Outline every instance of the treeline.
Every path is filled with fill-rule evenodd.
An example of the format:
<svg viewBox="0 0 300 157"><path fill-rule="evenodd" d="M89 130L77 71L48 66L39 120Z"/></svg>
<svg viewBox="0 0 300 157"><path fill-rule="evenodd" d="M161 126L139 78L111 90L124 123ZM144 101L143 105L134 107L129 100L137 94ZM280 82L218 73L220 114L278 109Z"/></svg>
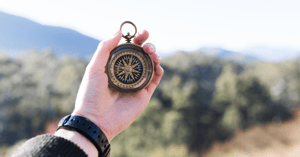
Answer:
<svg viewBox="0 0 300 157"><path fill-rule="evenodd" d="M163 59L161 63L165 73L159 86L146 109L131 126L115 138L112 142L112 156L120 157L133 156L196 156L204 152L216 141L224 141L231 137L236 131L242 130L258 124L269 122L279 122L291 117L288 110L296 106L300 101L299 59L282 63L269 63L243 64L203 55L199 52L191 53L179 52L171 56ZM23 139L27 139L43 132L45 122L51 119L68 114L73 110L76 95L88 60L74 57L57 58L52 50L45 52L34 52L22 59L11 59L4 57L0 57L0 144L4 149Z"/></svg>

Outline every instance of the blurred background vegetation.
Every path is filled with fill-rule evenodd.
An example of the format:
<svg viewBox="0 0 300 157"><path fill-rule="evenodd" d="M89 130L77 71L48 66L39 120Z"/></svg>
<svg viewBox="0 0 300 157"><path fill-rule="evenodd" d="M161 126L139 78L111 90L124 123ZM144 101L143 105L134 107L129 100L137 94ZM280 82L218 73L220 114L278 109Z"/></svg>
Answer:
<svg viewBox="0 0 300 157"><path fill-rule="evenodd" d="M259 61L248 63L236 62L232 60L204 55L200 51L189 53L180 51L171 56L163 58L161 64L165 71L164 75L147 108L130 127L113 139L111 157L130 157L147 156L151 157L170 156L174 157L195 156L202 156L216 143L223 143L229 140L238 133L258 125L269 124L279 124L293 117L290 111L299 105L300 99L299 95L300 89L300 71L299 64L300 58L280 63L264 62ZM70 113L73 109L76 96L82 77L89 60L75 57L59 57L52 50L36 51L22 59L13 59L0 55L0 156L7 156L27 139L46 132L47 126L50 122Z"/></svg>

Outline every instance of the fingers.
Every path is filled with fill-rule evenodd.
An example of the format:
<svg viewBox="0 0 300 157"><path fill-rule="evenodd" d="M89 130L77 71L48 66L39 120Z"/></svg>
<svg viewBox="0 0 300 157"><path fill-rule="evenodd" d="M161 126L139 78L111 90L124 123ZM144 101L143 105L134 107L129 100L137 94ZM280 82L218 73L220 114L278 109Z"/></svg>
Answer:
<svg viewBox="0 0 300 157"><path fill-rule="evenodd" d="M163 75L164 71L162 67L158 64L156 64L155 67L155 72L152 79L150 83L147 87L148 92L152 94L158 85Z"/></svg>
<svg viewBox="0 0 300 157"><path fill-rule="evenodd" d="M155 72L152 79L150 83L147 87L147 90L152 94L156 88L159 83L164 72L161 66L159 65L161 61L161 59L159 55L155 53L156 49L154 45L150 43L147 43L143 45L143 47L144 51L149 54L152 59L154 63Z"/></svg>
<svg viewBox="0 0 300 157"><path fill-rule="evenodd" d="M114 36L109 39L105 40L101 42L98 48L100 47L101 49L102 50L110 52L111 51L117 46L120 41L120 40L122 36L122 34L120 30L118 30L114 35Z"/></svg>
<svg viewBox="0 0 300 157"><path fill-rule="evenodd" d="M138 45L142 45L148 38L149 36L149 32L145 30L140 31L135 37L134 36L133 43L134 43Z"/></svg>
<svg viewBox="0 0 300 157"><path fill-rule="evenodd" d="M143 45L143 48L145 52L149 54L152 59L155 63L160 64L161 60L161 57L157 54L155 53L156 49L154 45L150 43L147 43Z"/></svg>
<svg viewBox="0 0 300 157"><path fill-rule="evenodd" d="M99 44L97 49L92 58L88 66L93 70L97 69L104 72L104 68L106 65L111 51L117 46L121 39L122 35L121 31L120 30L116 32L114 36L109 39L103 41Z"/></svg>
<svg viewBox="0 0 300 157"><path fill-rule="evenodd" d="M147 43L143 45L143 47L144 51L150 55L155 52L156 52L156 49L154 45L150 43Z"/></svg>

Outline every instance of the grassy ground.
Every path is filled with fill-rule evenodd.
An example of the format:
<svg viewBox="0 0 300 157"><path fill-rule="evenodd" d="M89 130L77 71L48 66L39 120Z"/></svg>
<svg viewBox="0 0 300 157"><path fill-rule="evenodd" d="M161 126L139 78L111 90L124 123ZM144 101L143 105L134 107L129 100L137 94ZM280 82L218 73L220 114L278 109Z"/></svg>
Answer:
<svg viewBox="0 0 300 157"><path fill-rule="evenodd" d="M252 128L242 132L237 132L235 136L229 141L224 143L215 143L211 149L203 156L208 157L252 157L256 156L271 157L293 157L300 156L300 109L293 110L294 118L288 121L282 123L261 125Z"/></svg>

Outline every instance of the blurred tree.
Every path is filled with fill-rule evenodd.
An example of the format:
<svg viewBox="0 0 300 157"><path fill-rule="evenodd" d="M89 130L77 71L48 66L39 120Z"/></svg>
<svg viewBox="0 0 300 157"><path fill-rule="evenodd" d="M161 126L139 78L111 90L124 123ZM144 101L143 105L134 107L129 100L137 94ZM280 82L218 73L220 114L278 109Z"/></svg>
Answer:
<svg viewBox="0 0 300 157"><path fill-rule="evenodd" d="M147 156L152 149L159 147L163 148L167 144L165 141L166 138L163 130L162 129L162 120L165 114L168 110L162 107L161 102L157 99L151 99L146 110L140 115L132 125L120 134L112 141L112 145L114 145L114 149L112 152L112 156L120 157L125 156Z"/></svg>
<svg viewBox="0 0 300 157"><path fill-rule="evenodd" d="M267 88L262 85L257 78L249 76L248 74L237 75L234 64L230 64L225 66L220 76L216 82L216 89L214 95L213 101L210 107L217 112L222 114L222 118L220 120L219 125L228 132L232 134L238 129L244 129L257 124L266 122L271 121L274 116L274 107L273 109L271 98Z"/></svg>
<svg viewBox="0 0 300 157"><path fill-rule="evenodd" d="M78 58L66 58L61 60L58 67L56 70L55 74L56 78L55 79L56 81L54 85L53 91L51 95L51 103L56 106L57 111L59 115L65 115L69 113L73 110L77 94L85 69L87 65L87 61L86 60L82 60Z"/></svg>
<svg viewBox="0 0 300 157"><path fill-rule="evenodd" d="M231 63L232 64L225 65L223 69L221 74L216 81L215 86L215 90L212 103L210 106L211 108L220 113L224 113L227 107L231 105L232 103L236 101L238 91L236 85L237 87L238 78L237 74L236 67L235 65Z"/></svg>
<svg viewBox="0 0 300 157"><path fill-rule="evenodd" d="M49 50L46 50L42 52L33 52L20 60L14 59L9 59L4 57L0 58L0 117L0 143L12 144L18 140L24 138L29 138L43 131L45 122L62 114L66 114L71 112L74 106L75 99L87 61L75 58L63 59L58 59L53 51ZM54 103L54 101L58 97L60 103ZM62 81L69 80L66 82Z"/></svg>

